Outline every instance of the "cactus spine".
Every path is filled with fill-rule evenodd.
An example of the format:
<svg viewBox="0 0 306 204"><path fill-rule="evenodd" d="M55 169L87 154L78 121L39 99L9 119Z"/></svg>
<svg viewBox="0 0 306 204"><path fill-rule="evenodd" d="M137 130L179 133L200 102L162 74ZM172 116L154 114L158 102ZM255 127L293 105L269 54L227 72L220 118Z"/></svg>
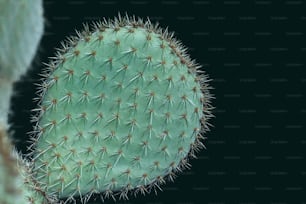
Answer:
<svg viewBox="0 0 306 204"><path fill-rule="evenodd" d="M77 36L69 38L46 69L44 78L39 90L39 106L36 110L37 114L34 118L37 123L34 137L36 141L33 149L34 173L37 180L48 194L56 194L61 198L73 199L73 196L80 196L82 201L86 201L92 193L102 193L107 197L119 194L120 198L127 198L129 191L146 193L164 183L166 179L173 179L176 173L189 166L188 159L203 146L201 141L203 133L209 129L208 119L212 116L211 111L209 87L207 78L194 61L190 59L181 43L173 38L173 34L163 30L153 25L148 21L120 16L114 20L95 23L92 32L86 24L83 32L77 32Z"/></svg>

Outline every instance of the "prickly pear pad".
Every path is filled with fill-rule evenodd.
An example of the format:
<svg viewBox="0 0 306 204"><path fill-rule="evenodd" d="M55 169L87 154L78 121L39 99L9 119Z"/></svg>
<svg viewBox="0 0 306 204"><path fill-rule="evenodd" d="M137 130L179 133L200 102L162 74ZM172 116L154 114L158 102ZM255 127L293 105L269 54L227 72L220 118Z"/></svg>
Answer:
<svg viewBox="0 0 306 204"><path fill-rule="evenodd" d="M200 74L197 65L185 54L185 50L180 43L173 39L171 34L139 19L122 18L95 24L93 32L86 25L84 31L77 36L68 39L68 44L63 46L55 59L49 64L40 88L40 106L35 120L37 121L36 142L33 152L36 177L48 193L52 194L56 193L62 198L77 196L89 196L93 193L103 193L107 196L117 193L122 197L126 197L128 192L133 189L143 193L164 182L166 177L171 179L175 173L188 166L187 159L203 144L200 142L201 134L208 128L207 119L211 118L209 101L210 97L206 76Z"/></svg>

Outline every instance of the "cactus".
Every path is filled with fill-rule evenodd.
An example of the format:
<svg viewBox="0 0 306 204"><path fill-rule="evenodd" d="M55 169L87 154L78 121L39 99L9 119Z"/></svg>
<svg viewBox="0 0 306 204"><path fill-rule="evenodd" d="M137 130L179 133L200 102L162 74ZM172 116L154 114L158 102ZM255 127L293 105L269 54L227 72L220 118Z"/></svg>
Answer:
<svg viewBox="0 0 306 204"><path fill-rule="evenodd" d="M4 131L4 130L8 129L8 127L7 123L8 123L7 119L9 111L10 105L10 99L12 92L13 86L13 82L5 78L0 75L0 92L1 96L0 103L0 131Z"/></svg>
<svg viewBox="0 0 306 204"><path fill-rule="evenodd" d="M7 126L7 117L9 106L10 96L12 92L12 86L14 81L18 80L21 75L25 73L31 62L36 52L37 47L43 33L43 17L42 0L0 0L0 74L0 92L1 96L0 107L0 123L5 126Z"/></svg>
<svg viewBox="0 0 306 204"><path fill-rule="evenodd" d="M11 145L6 134L3 127L0 127L0 203L7 204L20 203L21 199L21 196L19 196L19 191L21 190L17 187L16 183L17 183L22 179L19 177L18 170L16 164L16 158L12 155L12 151Z"/></svg>
<svg viewBox="0 0 306 204"><path fill-rule="evenodd" d="M0 71L0 75L11 79L16 81L27 70L36 52L37 47L43 32L43 17L42 0L20 0L16 1L4 0L0 0L0 11L1 15L0 22L0 43L1 47L0 52L0 63L1 67Z"/></svg>
<svg viewBox="0 0 306 204"><path fill-rule="evenodd" d="M41 189L39 185L34 179L32 175L32 167L33 165L26 160L22 159L19 154L15 153L17 160L17 167L21 178L21 182L19 182L18 187L18 188L22 190L22 202L18 202L20 203L31 204L49 204L58 203L57 199L55 196L51 195L46 195L46 193ZM16 201L12 203L17 203Z"/></svg>
<svg viewBox="0 0 306 204"><path fill-rule="evenodd" d="M56 200L56 198L47 198L45 193L41 191L38 185L34 181L32 177L31 172L30 163L22 159L18 153L14 150L9 141L4 131L0 131L0 194L0 204L13 204L17 203L24 204L41 204L54 203Z"/></svg>
<svg viewBox="0 0 306 204"><path fill-rule="evenodd" d="M208 120L211 116L210 94L207 76L200 70L200 66L190 59L181 43L173 38L173 34L141 19L120 16L112 20L95 23L92 30L85 24L83 32L77 32L77 36L68 38L44 72L44 78L39 88L39 106L36 110L33 152L34 174L36 180L47 194L56 194L60 198L73 199L78 195L84 203L94 193L102 193L106 197L117 195L121 198L127 198L130 192L139 193L146 193L162 184L168 179L172 180L176 174L189 166L188 159L203 147L202 141L203 135L209 128Z"/></svg>
<svg viewBox="0 0 306 204"><path fill-rule="evenodd" d="M29 66L35 54L39 42L43 33L42 0L20 0L16 1L6 0L0 0L0 88L0 93L1 97L0 104L0 204L13 204L17 203L26 204L35 204L50 203L54 200L45 198L45 195L39 188L32 178L31 173L30 163L22 159L20 155L15 151L12 145L7 132L8 126L7 118L10 106L9 104L14 82L19 79L21 75L25 73Z"/></svg>

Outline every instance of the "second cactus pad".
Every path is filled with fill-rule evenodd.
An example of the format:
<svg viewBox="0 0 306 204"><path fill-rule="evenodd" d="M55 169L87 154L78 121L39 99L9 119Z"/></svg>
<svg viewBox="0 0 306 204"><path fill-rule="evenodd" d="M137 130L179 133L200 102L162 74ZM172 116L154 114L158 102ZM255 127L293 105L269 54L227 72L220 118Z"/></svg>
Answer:
<svg viewBox="0 0 306 204"><path fill-rule="evenodd" d="M37 116L36 144L33 154L36 178L41 183L48 194L58 194L59 197L84 196L94 193L103 193L107 196L117 192L124 198L130 190L145 192L152 187L164 182L165 178L171 177L178 171L186 167L188 158L201 145L200 136L207 125L206 121L210 117L209 104L210 97L206 78L198 73L197 66L189 59L180 43L173 39L171 35L148 22L126 18L120 18L113 21L95 24L94 30L90 31L87 26L77 37L69 38L68 42L49 65L45 75L45 79L41 85L40 104Z"/></svg>

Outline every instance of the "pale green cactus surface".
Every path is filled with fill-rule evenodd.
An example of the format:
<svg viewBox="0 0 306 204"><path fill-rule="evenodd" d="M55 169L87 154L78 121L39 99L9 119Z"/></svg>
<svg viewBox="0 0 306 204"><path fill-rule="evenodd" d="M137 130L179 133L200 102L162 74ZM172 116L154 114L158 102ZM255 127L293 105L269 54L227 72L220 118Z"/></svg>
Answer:
<svg viewBox="0 0 306 204"><path fill-rule="evenodd" d="M80 196L83 201L93 193L102 193L106 196L117 195L126 199L129 192L139 192L144 193L164 183L166 179L172 179L175 174L189 166L188 159L203 146L201 142L202 134L209 129L207 121L211 116L210 94L207 77L199 70L200 66L190 59L181 43L173 38L173 34L166 32L146 21L139 19L118 16L114 21L106 21L94 24L92 32L86 25L83 32L77 32L77 36L69 38L57 55L49 64L39 90L39 97L40 103L34 120L37 121L34 139L36 141L33 148L34 174L36 179L47 194L55 194L62 198L71 199L75 196Z"/></svg>
<svg viewBox="0 0 306 204"><path fill-rule="evenodd" d="M43 15L42 0L0 0L0 72L0 76L6 76L7 79L18 80L21 75L25 73L31 62L36 52L38 44L43 33Z"/></svg>
<svg viewBox="0 0 306 204"><path fill-rule="evenodd" d="M20 78L20 76L24 74L29 67L35 55L39 43L43 33L43 15L42 0L0 0L0 93L1 97L0 102L0 124L7 127L7 116L10 108L9 104L12 91L13 83Z"/></svg>

